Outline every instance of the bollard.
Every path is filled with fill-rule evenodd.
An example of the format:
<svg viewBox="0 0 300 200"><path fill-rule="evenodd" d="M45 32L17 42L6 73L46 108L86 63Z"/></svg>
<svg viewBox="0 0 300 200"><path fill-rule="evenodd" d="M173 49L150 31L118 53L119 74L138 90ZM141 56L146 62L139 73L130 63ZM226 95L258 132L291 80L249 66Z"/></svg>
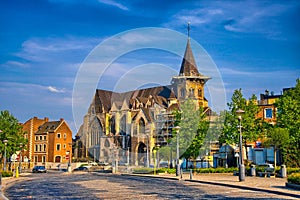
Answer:
<svg viewBox="0 0 300 200"><path fill-rule="evenodd" d="M251 165L250 170L250 176L256 176L256 170L255 165Z"/></svg>
<svg viewBox="0 0 300 200"><path fill-rule="evenodd" d="M16 173L15 177L18 178L19 176L18 166L17 168L16 166Z"/></svg>
<svg viewBox="0 0 300 200"><path fill-rule="evenodd" d="M181 167L180 169L180 179L184 178L183 177L183 171Z"/></svg>
<svg viewBox="0 0 300 200"><path fill-rule="evenodd" d="M280 173L281 177L282 178L286 178L287 176L286 166L285 165L281 165Z"/></svg>
<svg viewBox="0 0 300 200"><path fill-rule="evenodd" d="M193 178L193 172L191 168L190 170L190 180L194 179Z"/></svg>

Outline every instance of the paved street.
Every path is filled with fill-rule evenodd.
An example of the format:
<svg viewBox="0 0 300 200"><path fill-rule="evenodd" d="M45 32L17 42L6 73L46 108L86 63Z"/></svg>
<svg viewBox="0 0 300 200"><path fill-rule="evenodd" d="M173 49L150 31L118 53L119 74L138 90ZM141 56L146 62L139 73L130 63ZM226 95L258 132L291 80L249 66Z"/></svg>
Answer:
<svg viewBox="0 0 300 200"><path fill-rule="evenodd" d="M151 177L130 176L126 176L109 174L91 173L82 172L70 174L66 173L50 173L44 174L29 174L28 176L20 178L17 182L13 182L7 185L5 191L5 196L12 200L15 199L293 199L292 197L263 192L261 191L247 190L210 184L204 184L180 180L155 178ZM260 180L268 180L263 178Z"/></svg>

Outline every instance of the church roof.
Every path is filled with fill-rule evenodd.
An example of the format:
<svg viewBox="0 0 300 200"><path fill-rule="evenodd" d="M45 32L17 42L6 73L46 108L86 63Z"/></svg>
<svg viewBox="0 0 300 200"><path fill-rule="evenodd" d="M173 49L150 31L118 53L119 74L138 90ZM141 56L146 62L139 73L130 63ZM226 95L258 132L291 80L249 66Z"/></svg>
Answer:
<svg viewBox="0 0 300 200"><path fill-rule="evenodd" d="M198 71L196 63L194 57L191 47L190 42L190 38L188 38L188 39L185 51L184 58L183 58L179 74L180 77L180 75L187 76L198 76L200 75Z"/></svg>
<svg viewBox="0 0 300 200"><path fill-rule="evenodd" d="M114 109L121 109L121 108L125 100L128 104L129 108L133 107L136 100L144 106L141 107L146 107L145 103L146 104L150 98L154 100L154 102L163 107L167 108L168 104L168 99L174 97L175 95L173 91L167 86L158 86L156 87L148 88L137 90L121 93L110 91L98 89L97 88L94 101L95 105L95 109L97 113L103 113L111 111L113 105L114 105Z"/></svg>

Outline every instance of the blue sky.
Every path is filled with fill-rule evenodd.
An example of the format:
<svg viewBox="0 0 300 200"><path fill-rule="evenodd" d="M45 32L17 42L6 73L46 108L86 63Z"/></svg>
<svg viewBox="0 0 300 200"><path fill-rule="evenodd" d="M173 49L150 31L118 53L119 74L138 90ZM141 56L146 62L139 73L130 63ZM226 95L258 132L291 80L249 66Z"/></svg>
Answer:
<svg viewBox="0 0 300 200"><path fill-rule="evenodd" d="M76 129L73 118L72 103L72 93L77 74L82 64L94 49L109 38L126 31L147 27L167 28L183 34L187 34L187 22L191 23L191 38L201 45L217 66L223 81L228 102L235 89L242 88L244 96L248 98L253 94L258 96L267 89L277 94L281 92L282 88L294 86L300 73L300 19L300 1L265 1L261 0L243 1L147 1L127 0L129 1L103 0L12 0L0 2L0 7L0 103L0 110L9 110L20 122L24 122L34 116L42 118L46 116L53 120L65 118L75 133ZM125 74L133 68L154 62L178 71L181 63L181 57L165 51L149 49L129 52L116 59L97 86L103 89L113 89L116 82ZM207 69L205 63L197 59L199 71L204 73ZM183 53L186 45L173 44ZM128 39L139 41L142 37L136 36ZM91 97L87 97L85 102L90 102ZM172 79L167 77L167 82ZM117 78L112 76L118 74Z"/></svg>

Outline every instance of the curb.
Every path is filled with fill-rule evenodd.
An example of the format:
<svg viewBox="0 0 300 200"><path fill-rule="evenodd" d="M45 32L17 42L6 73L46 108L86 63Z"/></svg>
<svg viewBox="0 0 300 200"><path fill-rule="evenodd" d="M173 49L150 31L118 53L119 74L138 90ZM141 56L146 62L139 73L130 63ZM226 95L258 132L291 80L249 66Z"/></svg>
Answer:
<svg viewBox="0 0 300 200"><path fill-rule="evenodd" d="M291 183L286 183L286 187L298 190L300 190L300 185Z"/></svg>
<svg viewBox="0 0 300 200"><path fill-rule="evenodd" d="M187 179L181 179L177 177L163 177L152 175L131 174L130 174L120 174L123 176L137 176L155 178L165 179L190 182L193 182L205 184L215 185L228 187L241 189L246 190L259 191L274 194L286 196L289 196L295 198L300 199L300 195L288 193L289 192L285 192L261 188L256 188L247 186L235 185L228 184L224 183L208 181L195 180Z"/></svg>
<svg viewBox="0 0 300 200"><path fill-rule="evenodd" d="M280 195L293 197L294 198L299 198L300 200L300 195L294 194L289 193L280 191L273 190L261 188L256 188L247 186L235 185L228 184L216 182L203 181L199 180L194 180L184 179L184 181L195 182L206 184L210 184L222 186L228 187L241 189L246 190L259 191L269 193Z"/></svg>

